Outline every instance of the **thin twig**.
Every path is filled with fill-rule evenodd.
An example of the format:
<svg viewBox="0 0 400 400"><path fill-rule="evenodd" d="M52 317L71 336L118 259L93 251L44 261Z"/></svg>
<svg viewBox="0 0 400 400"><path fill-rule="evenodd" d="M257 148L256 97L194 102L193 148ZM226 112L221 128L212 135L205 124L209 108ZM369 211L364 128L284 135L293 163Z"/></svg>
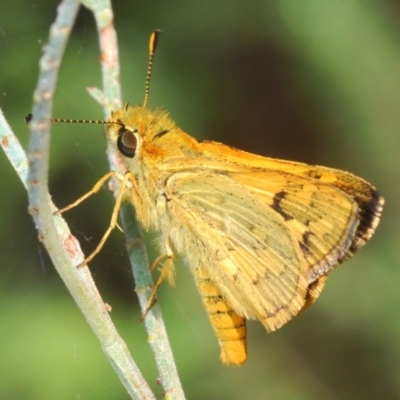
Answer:
<svg viewBox="0 0 400 400"><path fill-rule="evenodd" d="M0 142L3 149L11 164L16 171L22 182L26 189L27 188L28 170L28 161L24 150L21 144L18 139L13 132L11 128L7 122L1 109L0 110Z"/></svg>
<svg viewBox="0 0 400 400"><path fill-rule="evenodd" d="M121 106L119 78L119 67L117 39L113 23L113 16L109 0L100 0L96 1L86 0L82 3L93 11L97 25L100 43L103 84L103 92L91 87L90 92L101 101L105 111L105 119L109 116L110 111ZM165 398L172 399L181 399L185 398L176 367L159 306L155 304L148 312L144 322L148 333L149 343L154 355L159 374L159 381L165 391ZM149 271L149 265L146 251L140 229L131 205L125 203L121 209L122 224L126 237L126 241L136 285L136 291L138 295L142 311L146 310L151 293L151 289L154 285L152 277ZM118 157L113 149L108 149L111 170L121 171Z"/></svg>

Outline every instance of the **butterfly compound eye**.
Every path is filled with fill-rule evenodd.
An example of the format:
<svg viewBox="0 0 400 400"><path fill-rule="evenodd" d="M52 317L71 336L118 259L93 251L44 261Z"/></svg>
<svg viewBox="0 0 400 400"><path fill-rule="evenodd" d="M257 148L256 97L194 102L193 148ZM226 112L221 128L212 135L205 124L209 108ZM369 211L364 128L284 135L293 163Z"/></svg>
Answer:
<svg viewBox="0 0 400 400"><path fill-rule="evenodd" d="M134 158L136 150L137 146L137 139L133 132L123 128L120 131L117 142L117 146L120 152L125 156L130 158Z"/></svg>

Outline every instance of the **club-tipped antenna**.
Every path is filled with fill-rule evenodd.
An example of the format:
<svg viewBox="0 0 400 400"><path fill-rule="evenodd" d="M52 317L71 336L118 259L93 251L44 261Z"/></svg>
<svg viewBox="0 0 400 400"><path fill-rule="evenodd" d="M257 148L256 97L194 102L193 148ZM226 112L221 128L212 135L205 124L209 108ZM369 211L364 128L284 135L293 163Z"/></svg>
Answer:
<svg viewBox="0 0 400 400"><path fill-rule="evenodd" d="M150 82L152 73L153 61L155 53L158 40L159 34L162 33L162 30L157 30L153 31L150 37L149 44L149 56L147 72L146 78L145 89L145 95L143 103L143 107L147 107L149 97L150 89Z"/></svg>

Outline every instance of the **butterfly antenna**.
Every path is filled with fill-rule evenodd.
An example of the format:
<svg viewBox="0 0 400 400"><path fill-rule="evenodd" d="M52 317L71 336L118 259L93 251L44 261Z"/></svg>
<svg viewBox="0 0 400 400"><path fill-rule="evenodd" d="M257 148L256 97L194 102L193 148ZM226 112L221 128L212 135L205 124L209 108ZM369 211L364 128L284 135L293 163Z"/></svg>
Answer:
<svg viewBox="0 0 400 400"><path fill-rule="evenodd" d="M150 89L150 83L152 71L153 63L154 56L158 40L159 34L163 32L160 30L156 30L154 31L153 31L150 37L149 44L149 58L146 78L145 93L144 101L143 103L143 107L147 107L149 97Z"/></svg>
<svg viewBox="0 0 400 400"><path fill-rule="evenodd" d="M103 120L99 120L71 119L70 119L51 118L50 122L61 123L81 123L100 124L109 124L110 122ZM32 120L33 116L33 114L29 113L25 118L25 122L28 124Z"/></svg>
<svg viewBox="0 0 400 400"><path fill-rule="evenodd" d="M103 124L109 124L109 122L104 120L98 120L72 119L65 119L55 118L51 118L51 122L58 123L76 123Z"/></svg>

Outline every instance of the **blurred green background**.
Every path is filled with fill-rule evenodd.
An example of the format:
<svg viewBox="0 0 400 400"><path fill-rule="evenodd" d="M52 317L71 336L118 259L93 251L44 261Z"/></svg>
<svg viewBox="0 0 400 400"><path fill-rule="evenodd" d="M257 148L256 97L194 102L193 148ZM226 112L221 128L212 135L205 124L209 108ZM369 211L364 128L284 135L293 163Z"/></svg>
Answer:
<svg viewBox="0 0 400 400"><path fill-rule="evenodd" d="M184 389L188 399L398 399L400 395L400 174L400 1L337 0L325 3L319 0L287 1L209 1L194 2L176 1L115 1L115 22L120 46L121 76L124 100L138 105L143 99L149 33L156 28L164 29L156 56L150 105L166 107L182 129L199 139L213 139L259 154L346 169L374 183L387 200L382 220L371 243L331 275L319 300L310 310L275 333L268 335L259 323L250 321L248 339L249 360L241 369L221 365L218 346L186 265L178 265L176 289L163 285L158 295ZM125 399L129 397L103 355L97 341L60 280L39 240L27 208L27 194L4 155L0 155L1 184L0 209L0 399ZM25 147L29 134L23 118L32 109L32 96L37 80L38 64L58 2L44 1L3 0L0 15L0 108ZM90 267L105 301L112 306L112 318L159 399L162 395L143 325L136 323L140 315L121 232L116 231ZM54 125L51 146L50 185L55 205L64 206L77 198L108 170L102 128L98 126ZM94 20L89 11L82 7L70 40L61 71L54 111L54 117L102 119L102 109L86 94L86 86L100 86L99 51ZM87 254L94 248L109 222L114 197L106 189L65 216ZM149 238L150 260L157 255Z"/></svg>

